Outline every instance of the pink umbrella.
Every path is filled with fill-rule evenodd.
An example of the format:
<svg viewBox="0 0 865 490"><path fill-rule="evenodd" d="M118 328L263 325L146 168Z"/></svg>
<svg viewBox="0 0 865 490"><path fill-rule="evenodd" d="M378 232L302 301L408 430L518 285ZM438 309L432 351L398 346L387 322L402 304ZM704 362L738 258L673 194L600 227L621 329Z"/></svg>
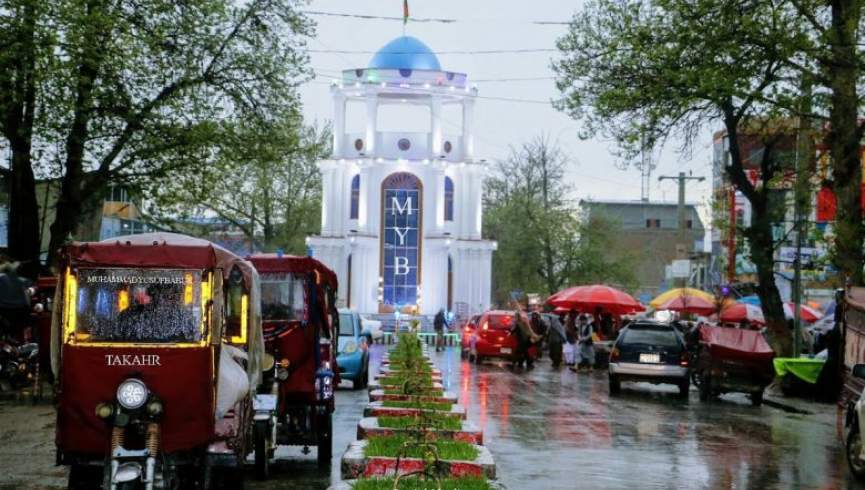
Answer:
<svg viewBox="0 0 865 490"><path fill-rule="evenodd" d="M747 321L753 324L765 324L765 319L760 307L752 304L744 303L737 303L723 309L719 316L719 321L726 323L739 323L743 321Z"/></svg>
<svg viewBox="0 0 865 490"><path fill-rule="evenodd" d="M602 285L590 285L588 286L579 286L566 289L554 294L547 300L547 304L559 308L575 309L585 312L592 312L599 307L612 314L625 314L646 309L638 301L628 294L614 288Z"/></svg>

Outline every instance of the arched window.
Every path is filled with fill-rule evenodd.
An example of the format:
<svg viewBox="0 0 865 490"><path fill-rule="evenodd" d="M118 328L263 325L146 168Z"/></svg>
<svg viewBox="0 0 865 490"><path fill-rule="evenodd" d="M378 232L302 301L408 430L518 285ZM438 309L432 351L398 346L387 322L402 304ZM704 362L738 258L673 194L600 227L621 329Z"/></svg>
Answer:
<svg viewBox="0 0 865 490"><path fill-rule="evenodd" d="M360 181L360 175L358 174L352 178L351 185L350 219L358 219L359 205Z"/></svg>
<svg viewBox="0 0 865 490"><path fill-rule="evenodd" d="M445 221L453 221L454 211L454 185L452 179L449 177L445 177L444 192L444 217Z"/></svg>

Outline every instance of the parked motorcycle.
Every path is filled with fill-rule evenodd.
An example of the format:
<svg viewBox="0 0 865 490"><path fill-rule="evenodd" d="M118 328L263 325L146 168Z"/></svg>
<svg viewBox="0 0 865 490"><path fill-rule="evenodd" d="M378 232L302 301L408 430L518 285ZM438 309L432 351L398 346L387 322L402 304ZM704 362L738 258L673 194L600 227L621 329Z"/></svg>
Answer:
<svg viewBox="0 0 865 490"><path fill-rule="evenodd" d="M28 385L34 384L38 381L39 365L39 349L38 344L30 342L22 344L18 344L8 339L0 339L0 391L9 391L19 389Z"/></svg>
<svg viewBox="0 0 865 490"><path fill-rule="evenodd" d="M845 424L845 440L847 461L852 474L859 480L865 480L865 449L863 445L861 430L861 425L865 416L865 391L860 396L858 400L848 402L846 411ZM857 364L853 367L851 375L861 379L865 379L865 364Z"/></svg>

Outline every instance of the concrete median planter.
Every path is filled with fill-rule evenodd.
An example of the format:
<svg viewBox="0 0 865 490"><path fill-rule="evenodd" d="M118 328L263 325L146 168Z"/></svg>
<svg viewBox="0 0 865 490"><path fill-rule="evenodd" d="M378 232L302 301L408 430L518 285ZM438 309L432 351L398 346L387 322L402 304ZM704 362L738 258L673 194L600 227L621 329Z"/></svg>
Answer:
<svg viewBox="0 0 865 490"><path fill-rule="evenodd" d="M401 401L418 400L422 402L429 402L440 403L442 402L457 403L457 397L454 395L446 393L442 396L421 395L389 394L385 394L384 390L375 390L370 392L370 401Z"/></svg>
<svg viewBox="0 0 865 490"><path fill-rule="evenodd" d="M433 410L426 410L414 408L388 407L384 407L382 402L370 402L364 410L364 417L395 416L416 416L421 412L431 412L446 415L456 415L465 421L466 415L465 408L458 404L454 404L449 411Z"/></svg>
<svg viewBox="0 0 865 490"><path fill-rule="evenodd" d="M354 479L362 477L378 477L393 476L397 470L397 457L365 457L364 450L367 444L366 440L351 442L342 460L341 465L342 479ZM490 452L483 446L475 446L479 456L473 461L457 461L445 460L441 461L445 475L452 477L459 477L474 476L494 479L496 474L494 461ZM424 460L413 458L402 458L398 470L401 475L424 469Z"/></svg>
<svg viewBox="0 0 865 490"><path fill-rule="evenodd" d="M480 429L470 422L463 420L461 429L457 431L451 430L432 430L430 431L435 439L440 439L460 441L478 445L483 445L483 434ZM379 427L378 417L367 417L362 419L358 424L357 431L357 438L360 440L375 436L388 436L408 432L407 429Z"/></svg>

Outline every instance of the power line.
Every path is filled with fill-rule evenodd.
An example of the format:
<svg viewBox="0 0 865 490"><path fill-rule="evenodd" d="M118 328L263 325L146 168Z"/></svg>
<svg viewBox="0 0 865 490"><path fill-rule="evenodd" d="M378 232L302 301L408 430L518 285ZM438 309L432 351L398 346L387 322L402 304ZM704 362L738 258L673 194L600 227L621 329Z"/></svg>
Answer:
<svg viewBox="0 0 865 490"><path fill-rule="evenodd" d="M525 54L545 52L558 52L557 48L522 48L520 49L504 49L482 50L463 50L441 51L432 51L436 55L476 55L499 54ZM344 54L381 54L404 55L419 55L428 54L428 51L382 51L360 50L341 50L333 49L321 50L311 49L306 52L313 53Z"/></svg>
<svg viewBox="0 0 865 490"><path fill-rule="evenodd" d="M566 21L537 20L535 21L519 21L499 19L462 19L464 20L449 18L423 18L409 17L407 21L422 23L444 23L448 24L452 23L473 22L493 22L497 23L514 22L525 22L535 25L570 25L570 22ZM403 16L387 16L337 12L317 11L312 11L308 10L303 12L310 15L350 18L368 20L404 21Z"/></svg>
<svg viewBox="0 0 865 490"><path fill-rule="evenodd" d="M468 79L472 83L483 83L506 82L542 81L550 80L554 80L557 78L553 76L540 76L538 77L509 77L497 78L475 79ZM317 74L324 77L337 78L341 77L343 70L334 68L315 68L314 66L313 71Z"/></svg>

